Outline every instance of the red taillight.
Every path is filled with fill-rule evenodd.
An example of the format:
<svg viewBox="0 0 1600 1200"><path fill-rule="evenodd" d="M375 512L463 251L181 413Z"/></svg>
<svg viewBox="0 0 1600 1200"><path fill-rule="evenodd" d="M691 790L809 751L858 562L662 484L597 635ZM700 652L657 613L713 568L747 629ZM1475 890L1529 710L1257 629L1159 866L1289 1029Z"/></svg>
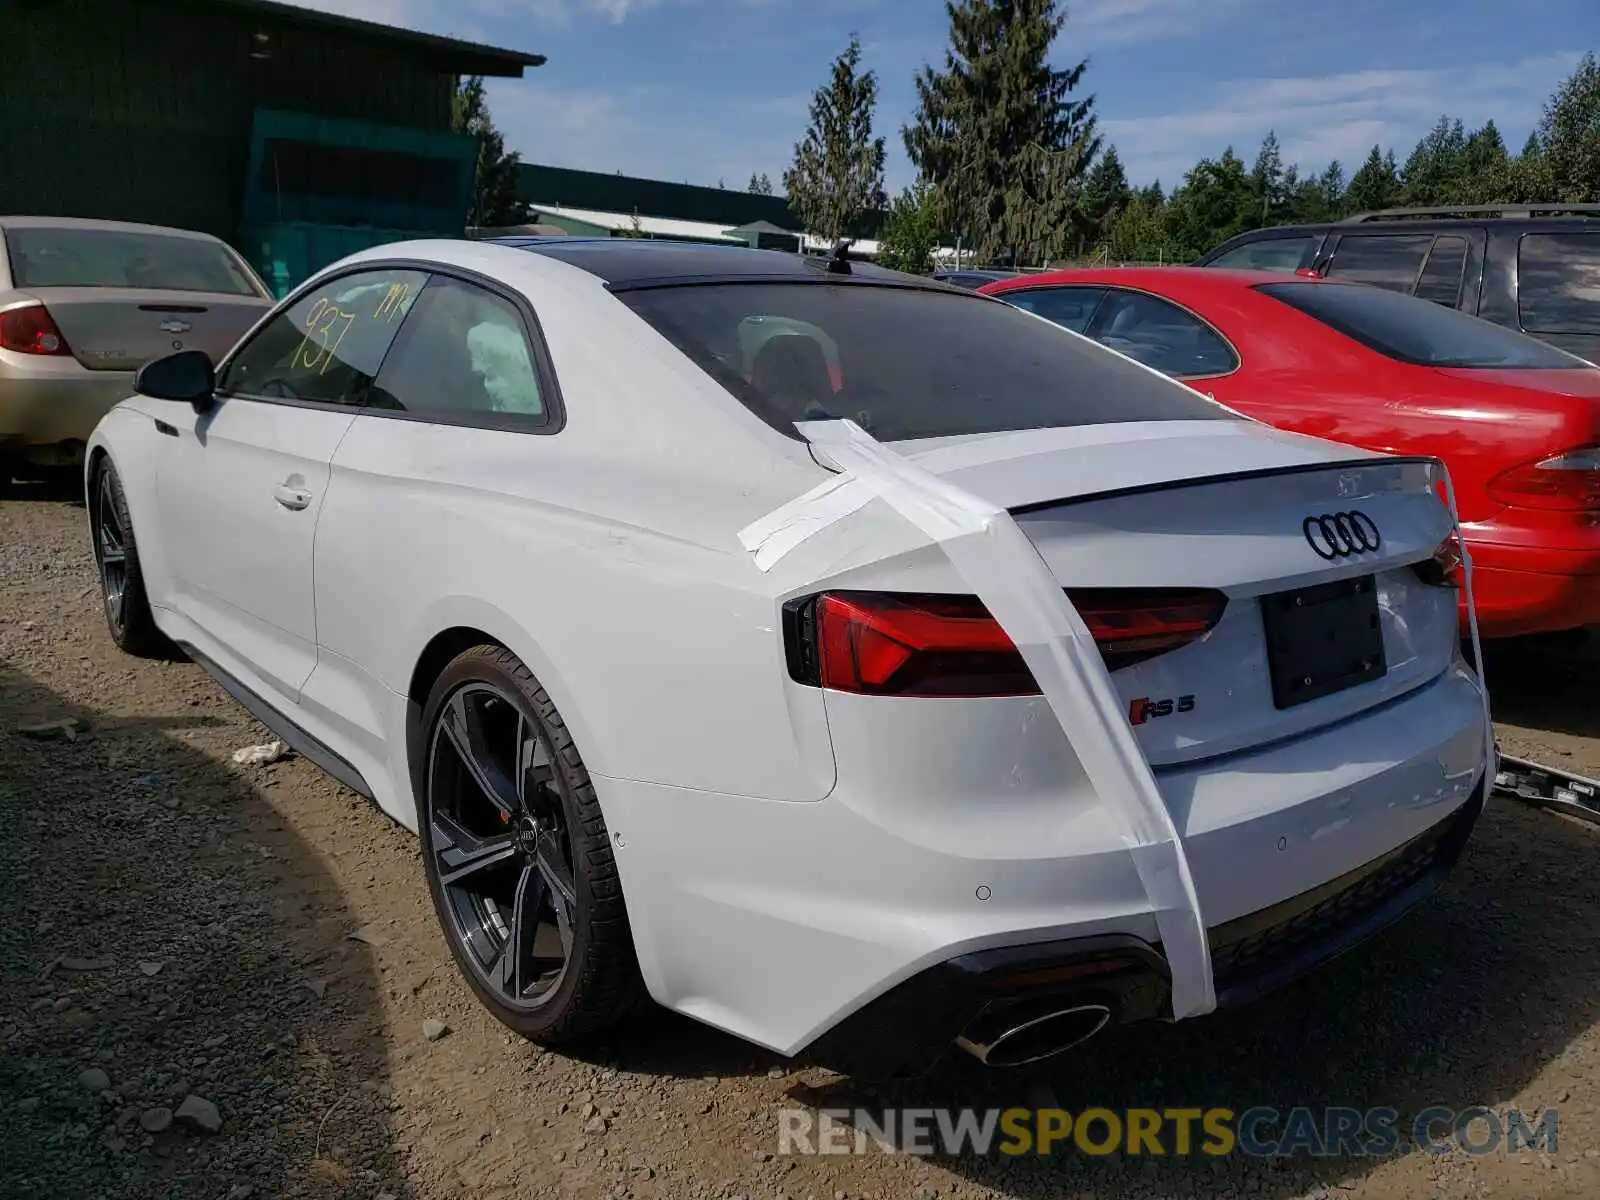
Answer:
<svg viewBox="0 0 1600 1200"><path fill-rule="evenodd" d="M1459 535L1453 531L1437 546L1431 558L1414 563L1414 571L1424 583L1433 586L1457 588L1462 587L1463 550Z"/></svg>
<svg viewBox="0 0 1600 1200"><path fill-rule="evenodd" d="M21 353L46 356L69 356L71 352L63 335L42 303L34 303L8 309L0 313L0 349Z"/></svg>
<svg viewBox="0 0 1600 1200"><path fill-rule="evenodd" d="M1038 694L1039 688L1010 638L975 596L844 592L825 594L791 609L788 633L791 673L799 680L836 690L870 695L970 697ZM1221 617L1227 598L1216 591L1183 589L1088 589L1069 592L1090 630L1111 671L1162 654L1205 635Z"/></svg>
<svg viewBox="0 0 1600 1200"><path fill-rule="evenodd" d="M1589 511L1600 509L1600 446L1592 445L1577 448L1509 469L1491 478L1487 489L1491 498L1510 507L1559 511Z"/></svg>
<svg viewBox="0 0 1600 1200"><path fill-rule="evenodd" d="M1225 594L1207 589L1070 589L1068 595L1091 631L1109 670L1114 670L1170 652L1207 634L1220 620L1227 603Z"/></svg>

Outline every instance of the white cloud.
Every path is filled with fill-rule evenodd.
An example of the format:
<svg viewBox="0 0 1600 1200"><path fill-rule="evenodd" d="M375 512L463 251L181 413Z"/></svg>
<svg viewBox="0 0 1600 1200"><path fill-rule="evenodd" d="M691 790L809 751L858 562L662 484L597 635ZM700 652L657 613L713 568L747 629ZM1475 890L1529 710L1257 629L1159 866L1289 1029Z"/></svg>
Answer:
<svg viewBox="0 0 1600 1200"><path fill-rule="evenodd" d="M488 102L509 149L518 151L527 162L714 186L720 177L729 188L743 188L752 172L766 172L776 182L804 125L808 95L734 99L640 86L602 85L591 88L553 86L535 74L522 81L488 81Z"/></svg>
<svg viewBox="0 0 1600 1200"><path fill-rule="evenodd" d="M1090 49L1133 42L1147 42L1161 38L1179 38L1225 23L1259 0L1076 0L1067 0L1067 20L1063 33L1065 44L1074 50L1081 46Z"/></svg>
<svg viewBox="0 0 1600 1200"><path fill-rule="evenodd" d="M1286 162L1298 162L1304 170L1319 170L1335 157L1353 172L1375 143L1394 150L1401 161L1442 112L1461 119L1470 127L1494 118L1513 152L1538 116L1546 98L1577 60L1576 53L1558 53L1507 64L1457 68L1366 70L1327 75L1236 80L1208 89L1182 110L1149 116L1113 117L1103 104L1102 129L1117 146L1131 177L1141 181L1160 178L1170 189L1200 157L1215 157L1229 144L1248 161L1269 129L1277 133ZM1135 3L1139 0L1104 0L1108 3Z"/></svg>

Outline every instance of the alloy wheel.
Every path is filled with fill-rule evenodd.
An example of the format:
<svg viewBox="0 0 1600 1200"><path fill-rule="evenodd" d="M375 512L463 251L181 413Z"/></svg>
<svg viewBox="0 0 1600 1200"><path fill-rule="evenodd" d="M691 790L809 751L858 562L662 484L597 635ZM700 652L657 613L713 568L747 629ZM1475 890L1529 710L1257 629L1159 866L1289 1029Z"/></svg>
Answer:
<svg viewBox="0 0 1600 1200"><path fill-rule="evenodd" d="M571 959L577 899L572 845L560 789L564 786L537 725L508 693L488 682L462 684L440 708L431 733L426 783L428 795L426 836L451 928L479 980L510 1007L526 1011L543 1005L558 990Z"/></svg>
<svg viewBox="0 0 1600 1200"><path fill-rule="evenodd" d="M95 507L94 527L95 545L101 573L106 608L113 625L120 628L124 622L127 575L126 533L120 516L111 471L103 471L100 476Z"/></svg>

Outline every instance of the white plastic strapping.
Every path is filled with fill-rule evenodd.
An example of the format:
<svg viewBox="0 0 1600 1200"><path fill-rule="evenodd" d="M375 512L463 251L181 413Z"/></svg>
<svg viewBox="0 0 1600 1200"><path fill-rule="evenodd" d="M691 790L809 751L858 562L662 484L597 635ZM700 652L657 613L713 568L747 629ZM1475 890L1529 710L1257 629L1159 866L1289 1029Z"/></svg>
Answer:
<svg viewBox="0 0 1600 1200"><path fill-rule="evenodd" d="M1147 761L1123 715L1121 703L1089 630L1037 550L1006 510L967 493L881 445L848 419L796 423L816 454L842 474L748 526L738 536L764 571L807 538L879 497L939 545L973 593L977 595L1018 648L1109 816L1115 818L1151 907L1171 975L1172 1016L1179 1020L1215 1009L1214 983L1204 920L1182 841Z"/></svg>
<svg viewBox="0 0 1600 1200"><path fill-rule="evenodd" d="M1446 502L1452 521L1452 529L1458 539L1462 562L1463 583L1473 655L1472 668L1477 675L1483 702L1486 748L1484 788L1492 789L1497 771L1497 755L1492 724L1490 701L1483 669L1483 660L1473 590L1471 557L1466 538L1462 533L1456 499L1449 470L1442 460L1434 459L1430 476L1443 480Z"/></svg>

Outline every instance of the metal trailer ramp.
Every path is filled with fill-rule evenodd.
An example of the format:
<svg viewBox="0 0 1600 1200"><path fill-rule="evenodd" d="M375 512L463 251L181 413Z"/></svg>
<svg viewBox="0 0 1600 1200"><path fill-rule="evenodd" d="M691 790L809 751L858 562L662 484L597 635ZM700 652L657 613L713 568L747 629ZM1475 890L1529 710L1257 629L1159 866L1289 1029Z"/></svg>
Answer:
<svg viewBox="0 0 1600 1200"><path fill-rule="evenodd" d="M1529 804L1600 826L1600 781L1558 770L1554 768L1499 753L1497 748L1497 769L1493 793L1517 799Z"/></svg>

